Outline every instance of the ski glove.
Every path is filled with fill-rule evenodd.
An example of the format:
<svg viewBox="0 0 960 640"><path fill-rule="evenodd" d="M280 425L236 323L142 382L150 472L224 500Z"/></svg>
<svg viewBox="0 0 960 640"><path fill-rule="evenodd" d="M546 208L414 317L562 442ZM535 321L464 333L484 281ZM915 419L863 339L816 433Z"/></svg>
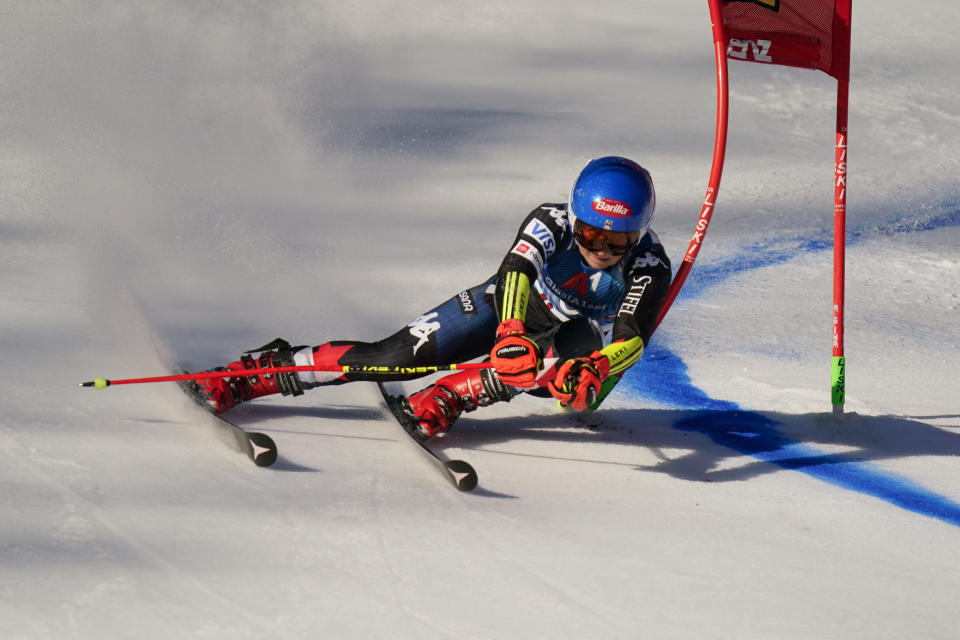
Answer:
<svg viewBox="0 0 960 640"><path fill-rule="evenodd" d="M553 380L548 383L548 387L552 395L559 401L562 406L570 406L579 411L585 410L596 401L603 382L608 376L610 371L610 366L608 358L598 351L594 351L589 357L570 359L563 363L559 368Z"/></svg>
<svg viewBox="0 0 960 640"><path fill-rule="evenodd" d="M497 328L497 340L490 354L490 362L496 370L501 381L508 385L516 387L534 387L536 377L542 366L542 359L538 345L527 336L522 322L518 319L509 319L500 323Z"/></svg>

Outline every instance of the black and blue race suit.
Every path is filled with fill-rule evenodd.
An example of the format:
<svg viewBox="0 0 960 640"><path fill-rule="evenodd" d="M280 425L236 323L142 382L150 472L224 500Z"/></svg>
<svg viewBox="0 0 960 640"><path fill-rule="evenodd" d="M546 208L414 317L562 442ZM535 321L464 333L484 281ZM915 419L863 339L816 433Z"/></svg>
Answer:
<svg viewBox="0 0 960 640"><path fill-rule="evenodd" d="M419 317L389 337L376 342L334 341L314 349L314 358L334 361L339 366L373 364L406 367L464 362L488 355L494 344L497 325L503 320L515 318L522 320L528 334L542 349L547 373L551 363L600 351L609 359L611 374L621 374L639 359L656 326L657 316L667 294L671 278L670 262L654 231L648 231L617 264L599 271L584 263L573 233L571 217L565 204L541 204L525 218L515 239L496 274L484 282L464 290ZM373 379L377 376L360 373L317 373L315 382L307 373L305 386Z"/></svg>

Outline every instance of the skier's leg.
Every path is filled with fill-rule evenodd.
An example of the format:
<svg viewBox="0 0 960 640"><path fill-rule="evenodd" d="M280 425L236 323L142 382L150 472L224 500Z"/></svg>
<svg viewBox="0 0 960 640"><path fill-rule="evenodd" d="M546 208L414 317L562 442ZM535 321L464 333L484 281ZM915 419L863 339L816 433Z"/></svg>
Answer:
<svg viewBox="0 0 960 640"><path fill-rule="evenodd" d="M322 368L337 368L349 365L413 366L460 362L472 359L489 352L496 323L496 314L485 300L493 279L454 296L386 339L375 342L347 341L334 341L315 347L291 347L287 342L280 339L246 354L238 361L215 370L241 370L271 366L316 366ZM323 385L338 384L360 380L379 380L375 374L309 371L271 376L245 376L206 379L197 384L215 412L221 413L241 402L271 394L300 395L304 390ZM414 374L393 378L399 380L421 377Z"/></svg>
<svg viewBox="0 0 960 640"><path fill-rule="evenodd" d="M509 401L516 391L501 382L495 370L491 368L487 369L459 371L441 378L431 385L412 395L407 399L410 412L418 419L421 436L425 439L443 431L447 431L462 412L469 411L501 401Z"/></svg>
<svg viewBox="0 0 960 640"><path fill-rule="evenodd" d="M304 388L297 374L294 372L288 373L210 378L194 382L198 396L205 396L207 402L215 413L221 413L241 402L276 393L295 396L303 394ZM305 347L291 347L287 341L278 338L262 347L246 352L239 361L230 363L224 367L216 367L213 371L235 371L239 372L249 369L295 366L294 354Z"/></svg>
<svg viewBox="0 0 960 640"><path fill-rule="evenodd" d="M422 317L419 324L427 330L419 332L417 344L421 344L430 327L422 322L438 321L442 327L436 331L436 344L431 343L429 335L423 347L431 351L436 348L436 362L461 362L488 355L495 341L495 332L499 317L494 306L495 278L481 285L460 293L433 312ZM502 383L494 369L458 371L440 378L432 384L408 397L408 411L418 419L422 437L428 438L440 432L448 430L461 413L500 401L508 401L517 392ZM452 310L470 319L453 323L453 329L445 329L444 319Z"/></svg>
<svg viewBox="0 0 960 640"><path fill-rule="evenodd" d="M589 354L602 347L602 334L592 321L580 318L562 323L549 314L535 312L530 316L531 337L538 345L544 355L545 368L537 380L539 386L531 390L527 389L522 390L502 384L494 369L460 371L441 378L430 386L408 397L410 411L418 419L421 435L426 438L447 430L461 414L500 401L509 401L514 395L523 392L550 397L545 385L554 377L557 365L567 359ZM492 338L487 341L486 352L492 347ZM486 302L492 307L492 300L487 297Z"/></svg>
<svg viewBox="0 0 960 640"><path fill-rule="evenodd" d="M489 353L497 321L495 312L488 301L492 279L457 294L419 317L389 337L376 342L334 341L309 349L302 349L294 355L297 365L315 366L323 369L337 369L349 365L378 365L394 367L411 367L464 362ZM353 373L315 371L300 374L305 388L363 380L383 379L375 373L351 372ZM391 380L405 380L422 377L422 374L397 375Z"/></svg>

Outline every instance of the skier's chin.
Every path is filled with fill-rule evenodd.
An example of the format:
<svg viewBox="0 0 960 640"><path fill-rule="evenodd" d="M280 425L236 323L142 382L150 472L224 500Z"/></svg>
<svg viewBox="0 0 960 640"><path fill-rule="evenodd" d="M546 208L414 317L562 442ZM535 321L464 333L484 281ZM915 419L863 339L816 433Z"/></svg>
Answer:
<svg viewBox="0 0 960 640"><path fill-rule="evenodd" d="M584 261L590 268L603 270L610 267L619 262L622 256L614 255L604 251L598 252L591 252L581 247L579 248Z"/></svg>

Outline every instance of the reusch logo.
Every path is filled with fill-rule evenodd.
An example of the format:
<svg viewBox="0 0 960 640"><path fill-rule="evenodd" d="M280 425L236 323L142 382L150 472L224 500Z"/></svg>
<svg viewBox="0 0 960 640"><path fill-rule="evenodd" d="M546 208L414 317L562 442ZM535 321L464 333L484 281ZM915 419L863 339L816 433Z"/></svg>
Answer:
<svg viewBox="0 0 960 640"><path fill-rule="evenodd" d="M620 201L606 198L597 198L592 201L592 208L600 214L616 217L629 217L632 212L631 208L626 204Z"/></svg>
<svg viewBox="0 0 960 640"><path fill-rule="evenodd" d="M499 349L496 354L498 357L513 358L525 354L529 351L528 347L521 345L509 345Z"/></svg>

